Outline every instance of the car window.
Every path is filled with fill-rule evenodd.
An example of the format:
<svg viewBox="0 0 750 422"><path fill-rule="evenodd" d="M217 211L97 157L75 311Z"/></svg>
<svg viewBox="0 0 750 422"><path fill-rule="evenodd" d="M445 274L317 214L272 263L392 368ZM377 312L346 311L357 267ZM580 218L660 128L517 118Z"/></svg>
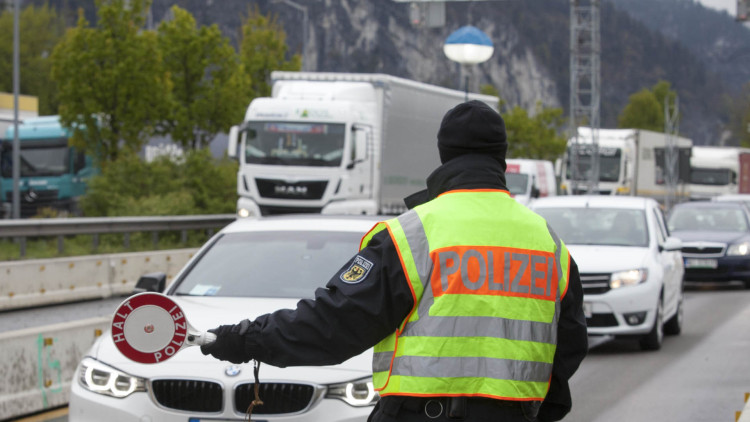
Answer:
<svg viewBox="0 0 750 422"><path fill-rule="evenodd" d="M271 232L231 233L223 235L195 262L186 274L177 281L176 294L185 295L210 296L300 298L313 297L315 288L324 286L328 281L357 251L363 233L319 231L277 231Z"/></svg>
<svg viewBox="0 0 750 422"><path fill-rule="evenodd" d="M744 211L739 208L709 207L674 207L668 221L668 226L670 231L683 231L685 230L698 231L704 230L709 231L748 231L748 223Z"/></svg>
<svg viewBox="0 0 750 422"><path fill-rule="evenodd" d="M534 209L535 211L547 220L550 225L566 244L633 246L643 247L648 245L648 231L644 211L633 209L577 208L545 208Z"/></svg>

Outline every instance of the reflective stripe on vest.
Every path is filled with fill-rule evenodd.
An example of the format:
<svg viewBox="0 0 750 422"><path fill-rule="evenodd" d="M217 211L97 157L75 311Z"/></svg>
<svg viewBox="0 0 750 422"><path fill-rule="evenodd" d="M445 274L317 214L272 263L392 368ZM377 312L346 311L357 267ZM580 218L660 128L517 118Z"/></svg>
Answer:
<svg viewBox="0 0 750 422"><path fill-rule="evenodd" d="M376 225L361 241L364 248L375 233L387 229L399 252L399 257L413 294L416 306L396 332L376 345L373 361L374 384L382 395L474 395L514 400L541 400L546 395L554 357L560 301L567 288L569 257L566 247L540 217L515 201L505 191L453 191L396 218Z"/></svg>

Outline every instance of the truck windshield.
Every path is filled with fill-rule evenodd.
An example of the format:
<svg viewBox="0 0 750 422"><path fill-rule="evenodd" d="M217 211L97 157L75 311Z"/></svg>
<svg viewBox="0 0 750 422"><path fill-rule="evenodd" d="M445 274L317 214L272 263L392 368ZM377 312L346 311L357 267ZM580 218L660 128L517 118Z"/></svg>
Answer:
<svg viewBox="0 0 750 422"><path fill-rule="evenodd" d="M506 183L510 194L517 195L522 195L527 193L527 190L529 177L527 174L519 173L506 173Z"/></svg>
<svg viewBox="0 0 750 422"><path fill-rule="evenodd" d="M599 181L606 182L617 182L619 179L621 163L621 151L619 148L607 147L599 147ZM578 146L577 166L578 170L575 175L575 180L589 180L592 166L592 159L591 147L587 145ZM575 148L569 148L566 157L566 178L573 179L571 164L571 156Z"/></svg>
<svg viewBox="0 0 750 422"><path fill-rule="evenodd" d="M690 183L695 184L721 186L731 184L731 170L727 169L694 168L691 168L690 173Z"/></svg>
<svg viewBox="0 0 750 422"><path fill-rule="evenodd" d="M69 173L70 168L69 151L67 144L67 140L59 140L39 141L35 140L33 144L27 143L21 145L20 156L21 165L20 172L20 177L51 176L56 176Z"/></svg>
<svg viewBox="0 0 750 422"><path fill-rule="evenodd" d="M300 166L326 166L335 167L341 164L344 153L345 124L315 123L271 122L250 122L246 131L245 158L246 163Z"/></svg>

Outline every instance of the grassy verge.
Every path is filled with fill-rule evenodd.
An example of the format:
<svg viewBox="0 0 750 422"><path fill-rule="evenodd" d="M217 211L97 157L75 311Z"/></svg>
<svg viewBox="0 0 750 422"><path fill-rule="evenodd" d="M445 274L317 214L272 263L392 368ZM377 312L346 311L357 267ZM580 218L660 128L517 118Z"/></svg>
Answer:
<svg viewBox="0 0 750 422"><path fill-rule="evenodd" d="M187 237L184 242L179 233L169 232L159 233L158 242L154 243L152 233L131 233L127 242L125 234L113 234L99 235L98 246L94 247L94 235L63 236L62 251L58 250L58 238L26 238L26 254L22 258L20 243L13 239L0 239L0 261L5 261L27 259L42 259L75 256L156 250L191 248L199 247L209 239L209 235L203 230L187 231Z"/></svg>

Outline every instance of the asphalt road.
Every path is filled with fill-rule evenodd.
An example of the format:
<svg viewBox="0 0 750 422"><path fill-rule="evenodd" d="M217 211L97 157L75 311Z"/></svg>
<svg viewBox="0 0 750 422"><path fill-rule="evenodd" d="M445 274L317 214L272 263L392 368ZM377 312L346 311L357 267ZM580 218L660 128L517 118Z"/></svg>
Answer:
<svg viewBox="0 0 750 422"><path fill-rule="evenodd" d="M641 352L636 341L613 340L593 347L570 383L574 409L563 421L584 422L639 422L643 421L678 422L702 422L733 421L736 413L744 408L744 394L750 392L750 291L737 287L689 287L686 291L684 328L681 336L667 336L661 351ZM17 312L4 315L0 320L0 332L21 322L35 324L27 320L33 318L39 323L48 317L69 318L111 314L123 298L78 303L75 311L68 306L42 308L29 313ZM68 421L66 409L58 409L58 414L38 415L33 421L64 422Z"/></svg>
<svg viewBox="0 0 750 422"><path fill-rule="evenodd" d="M650 352L640 351L637 342L616 340L603 344L592 349L571 381L573 409L564 421L617 422L652 421L699 422L733 421L736 413L744 408L744 394L750 391L750 290L728 287L704 288L686 290L685 317L682 335L666 337L662 350Z"/></svg>

